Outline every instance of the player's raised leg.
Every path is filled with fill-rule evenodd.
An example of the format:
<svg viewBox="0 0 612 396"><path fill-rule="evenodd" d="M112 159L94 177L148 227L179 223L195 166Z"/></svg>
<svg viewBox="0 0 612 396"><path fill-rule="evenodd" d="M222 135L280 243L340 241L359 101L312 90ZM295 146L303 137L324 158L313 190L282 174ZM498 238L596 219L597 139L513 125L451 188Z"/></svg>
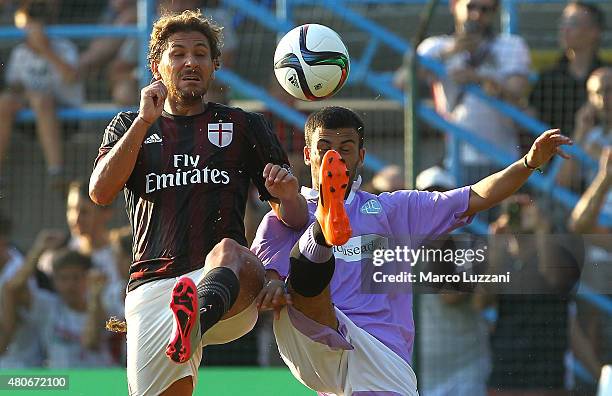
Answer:
<svg viewBox="0 0 612 396"><path fill-rule="evenodd" d="M324 155L320 169L318 206L315 214L316 220L301 237L292 250L290 258L289 290L293 303L293 307L311 319L319 323L337 329L337 319L330 297L329 284L334 273L335 265L332 246L345 244L350 237L352 232L349 220L344 207L344 202L349 180L348 172L345 162L335 150L330 150Z"/></svg>
<svg viewBox="0 0 612 396"><path fill-rule="evenodd" d="M225 322L238 317L231 330L221 336L216 335L208 343L217 343L228 342L241 336L252 329L257 319L257 312L253 303L263 285L264 277L264 269L258 258L246 248L229 238L225 238L215 246L207 256L205 265L203 278L196 282L188 276L181 277L174 286L170 305L174 316L173 331L166 352L167 356L176 363L183 363L189 360L196 348L200 347L200 339L214 326L221 321Z"/></svg>

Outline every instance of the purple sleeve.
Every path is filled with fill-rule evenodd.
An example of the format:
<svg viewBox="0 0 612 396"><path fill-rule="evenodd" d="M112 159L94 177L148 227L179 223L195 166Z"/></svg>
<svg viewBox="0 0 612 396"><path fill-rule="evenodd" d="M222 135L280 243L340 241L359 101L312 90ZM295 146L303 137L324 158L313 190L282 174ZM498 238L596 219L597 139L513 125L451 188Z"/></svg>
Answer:
<svg viewBox="0 0 612 396"><path fill-rule="evenodd" d="M276 216L273 212L269 212L263 219L259 226L255 237L251 246L251 251L258 256L266 268L276 270L282 278L287 277L289 270L289 261L290 253L295 243L299 238L302 232L293 230L283 224Z"/></svg>
<svg viewBox="0 0 612 396"><path fill-rule="evenodd" d="M469 217L461 216L468 208L471 187L467 186L442 193L407 190L403 190L391 193L383 193L378 197L387 215L389 223L395 235L419 235L429 238L434 238L467 224L472 220L473 216Z"/></svg>

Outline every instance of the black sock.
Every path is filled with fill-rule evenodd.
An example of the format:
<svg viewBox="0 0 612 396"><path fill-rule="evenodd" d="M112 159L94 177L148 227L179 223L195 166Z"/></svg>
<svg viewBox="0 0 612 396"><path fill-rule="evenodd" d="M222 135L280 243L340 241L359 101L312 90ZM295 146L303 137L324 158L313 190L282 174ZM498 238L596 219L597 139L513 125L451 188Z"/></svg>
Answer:
<svg viewBox="0 0 612 396"><path fill-rule="evenodd" d="M290 254L290 271L288 279L293 291L305 297L314 297L322 293L329 284L333 276L335 268L335 261L331 247L326 244L319 224L316 220L294 246Z"/></svg>
<svg viewBox="0 0 612 396"><path fill-rule="evenodd" d="M197 286L199 299L201 334L203 334L221 319L224 314L232 307L237 298L240 287L239 280L231 269L224 267L216 267L208 272L201 283Z"/></svg>

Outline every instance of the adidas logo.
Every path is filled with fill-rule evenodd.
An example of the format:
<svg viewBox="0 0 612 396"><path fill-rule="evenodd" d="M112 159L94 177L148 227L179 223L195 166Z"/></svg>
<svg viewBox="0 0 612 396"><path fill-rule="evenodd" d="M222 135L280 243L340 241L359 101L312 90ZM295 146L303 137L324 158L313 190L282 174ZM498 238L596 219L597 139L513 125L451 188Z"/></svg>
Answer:
<svg viewBox="0 0 612 396"><path fill-rule="evenodd" d="M291 75L288 79L291 84L295 86L295 87L299 89L299 83L296 76L295 75Z"/></svg>
<svg viewBox="0 0 612 396"><path fill-rule="evenodd" d="M149 136L144 142L144 144L159 143L163 142L162 141L162 140L157 133L153 133L155 134Z"/></svg>

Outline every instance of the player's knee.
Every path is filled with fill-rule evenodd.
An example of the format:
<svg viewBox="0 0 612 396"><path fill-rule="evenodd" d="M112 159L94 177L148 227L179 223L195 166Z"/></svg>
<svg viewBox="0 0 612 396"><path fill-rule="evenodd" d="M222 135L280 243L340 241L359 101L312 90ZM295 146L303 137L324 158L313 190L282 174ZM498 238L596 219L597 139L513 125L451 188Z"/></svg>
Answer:
<svg viewBox="0 0 612 396"><path fill-rule="evenodd" d="M224 238L214 247L221 252L219 253L236 253L236 251L241 249L239 248L243 247L234 240L230 238Z"/></svg>
<svg viewBox="0 0 612 396"><path fill-rule="evenodd" d="M215 246L207 258L207 265L212 268L221 266L230 268L238 275L241 283L247 280L255 286L263 284L265 276L265 269L257 257L248 249L232 239L228 238L224 238Z"/></svg>
<svg viewBox="0 0 612 396"><path fill-rule="evenodd" d="M207 257L207 261L212 261L212 267L221 266L227 263L236 262L240 251L241 246L237 242L230 238L223 238L220 242L215 245Z"/></svg>

